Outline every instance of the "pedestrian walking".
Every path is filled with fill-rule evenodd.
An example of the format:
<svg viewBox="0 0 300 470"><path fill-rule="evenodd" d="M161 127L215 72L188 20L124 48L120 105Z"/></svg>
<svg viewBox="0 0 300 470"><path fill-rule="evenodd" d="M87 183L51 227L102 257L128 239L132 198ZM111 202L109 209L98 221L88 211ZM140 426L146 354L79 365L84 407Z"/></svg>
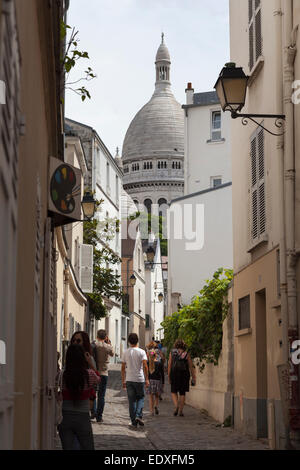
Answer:
<svg viewBox="0 0 300 470"><path fill-rule="evenodd" d="M158 397L161 402L162 400L162 396L164 389L164 369L165 357L159 345L159 343L161 342L152 340L146 347L148 352L154 349L156 353L156 360L161 362L162 366L163 373L161 375L160 373L161 381L160 390L159 397ZM149 358L148 353L147 354L148 360Z"/></svg>
<svg viewBox="0 0 300 470"><path fill-rule="evenodd" d="M147 356L144 350L138 347L138 335L135 333L131 333L128 338L129 348L123 353L122 360L122 383L123 389L127 389L128 400L129 404L129 412L131 421L131 425L137 429L137 425L144 426L144 423L142 419L142 415L144 406L145 388L149 386Z"/></svg>
<svg viewBox="0 0 300 470"><path fill-rule="evenodd" d="M74 440L77 439L81 450L94 450L94 444L89 412L89 399L92 388L100 381L100 377L92 368L92 362L90 354L84 351L83 347L78 344L74 343L69 346L66 355L66 361L65 368L62 372L62 396L63 400L62 407L62 421L58 428L63 450L74 450Z"/></svg>
<svg viewBox="0 0 300 470"><path fill-rule="evenodd" d="M191 358L184 341L180 339L177 339L174 345L174 349L170 352L168 366L169 383L171 384L171 389L172 399L175 407L174 416L183 416L183 410L185 402L185 395L189 390L190 377L192 374L192 385L196 385L196 379L195 372Z"/></svg>
<svg viewBox="0 0 300 470"><path fill-rule="evenodd" d="M154 412L157 416L159 412L158 406L159 398L163 392L164 374L164 370L163 363L160 357L158 352L154 349L150 349L147 354L148 358L149 382L149 389L146 391L149 395L149 404L150 412L154 417Z"/></svg>
<svg viewBox="0 0 300 470"><path fill-rule="evenodd" d="M108 374L109 356L113 357L114 353L113 348L105 330L101 329L97 333L96 351L97 363L97 368L100 375L101 379L100 383L98 387L98 394L96 416L96 420L99 424L103 422L103 414L105 403L105 397L107 386L108 378Z"/></svg>
<svg viewBox="0 0 300 470"><path fill-rule="evenodd" d="M91 359L90 364L91 369L95 372L97 372L96 362L94 358L92 345L91 345L90 341L89 336L85 331L77 331L72 335L70 343L73 344L78 344L82 346L84 350L84 351L89 353ZM96 392L97 388L95 388L91 390L90 402L90 408L91 418L93 418L93 411L96 398Z"/></svg>

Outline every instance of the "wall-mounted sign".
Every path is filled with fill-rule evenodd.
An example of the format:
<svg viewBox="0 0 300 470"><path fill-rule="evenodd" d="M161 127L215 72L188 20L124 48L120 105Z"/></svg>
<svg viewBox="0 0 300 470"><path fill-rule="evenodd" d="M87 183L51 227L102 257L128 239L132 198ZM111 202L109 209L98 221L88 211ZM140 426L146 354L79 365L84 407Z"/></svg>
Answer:
<svg viewBox="0 0 300 470"><path fill-rule="evenodd" d="M82 178L81 170L74 167L58 159L52 157L50 160L49 203L49 211L57 215L54 218L56 221L55 225L60 225L73 222L71 221L81 220Z"/></svg>

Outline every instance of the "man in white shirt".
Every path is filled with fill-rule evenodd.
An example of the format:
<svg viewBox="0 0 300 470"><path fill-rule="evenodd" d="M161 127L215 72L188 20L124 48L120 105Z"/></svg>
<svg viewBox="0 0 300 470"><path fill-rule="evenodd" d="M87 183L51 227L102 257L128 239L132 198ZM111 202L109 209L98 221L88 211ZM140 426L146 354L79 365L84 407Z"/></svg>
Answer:
<svg viewBox="0 0 300 470"><path fill-rule="evenodd" d="M123 389L127 389L128 400L129 404L129 410L132 426L137 427L137 424L144 426L144 423L142 419L142 413L144 405L145 387L149 386L147 358L145 351L138 347L138 337L136 333L131 333L128 338L129 348L123 353L122 360L122 383Z"/></svg>

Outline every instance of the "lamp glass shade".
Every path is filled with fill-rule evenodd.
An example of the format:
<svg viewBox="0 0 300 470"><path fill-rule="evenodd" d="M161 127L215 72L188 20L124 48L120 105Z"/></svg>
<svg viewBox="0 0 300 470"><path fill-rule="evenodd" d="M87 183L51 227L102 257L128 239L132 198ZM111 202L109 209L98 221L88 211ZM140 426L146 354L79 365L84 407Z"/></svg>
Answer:
<svg viewBox="0 0 300 470"><path fill-rule="evenodd" d="M152 247L149 247L147 250L146 254L147 258L148 263L149 262L153 262L155 255L155 253Z"/></svg>
<svg viewBox="0 0 300 470"><path fill-rule="evenodd" d="M223 86L226 103L226 106L235 111L241 110L245 104L247 85L247 78L227 78L223 80Z"/></svg>
<svg viewBox="0 0 300 470"><path fill-rule="evenodd" d="M243 71L241 67L236 67L234 63L230 63L225 65L220 74L215 86L216 92L220 101L221 106L223 111L229 110L236 112L242 109L245 104L248 80L248 78Z"/></svg>
<svg viewBox="0 0 300 470"><path fill-rule="evenodd" d="M164 297L162 293L161 292L158 296L159 303L160 301L161 303Z"/></svg>
<svg viewBox="0 0 300 470"><path fill-rule="evenodd" d="M96 202L93 197L91 193L86 193L83 198L81 203L84 216L86 219L90 219L94 217L96 206Z"/></svg>
<svg viewBox="0 0 300 470"><path fill-rule="evenodd" d="M132 274L132 276L130 278L130 284L132 287L135 286L136 282L136 278L134 274Z"/></svg>

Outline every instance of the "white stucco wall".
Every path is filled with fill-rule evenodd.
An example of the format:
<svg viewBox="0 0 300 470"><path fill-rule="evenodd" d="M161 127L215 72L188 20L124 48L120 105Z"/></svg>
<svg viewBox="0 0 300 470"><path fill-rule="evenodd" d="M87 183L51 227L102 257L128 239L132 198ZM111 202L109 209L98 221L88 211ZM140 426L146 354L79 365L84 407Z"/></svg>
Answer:
<svg viewBox="0 0 300 470"><path fill-rule="evenodd" d="M185 198L171 204L171 211L175 211L175 208L183 213L192 208L195 210L196 205L204 205L204 228L200 220L197 229L197 235L204 233L204 244L201 249L191 250L187 245L192 242L187 237L187 230L183 231L181 239L175 239L176 231L180 230L180 226L182 219L177 213L174 222L174 216L170 217L169 263L169 285L168 289L170 298L172 292L176 292L181 293L183 305L190 303L192 297L198 293L205 283L206 279L210 278L219 267L232 268L233 264L232 225L232 186L221 187L221 188ZM195 216L192 221L195 225Z"/></svg>

